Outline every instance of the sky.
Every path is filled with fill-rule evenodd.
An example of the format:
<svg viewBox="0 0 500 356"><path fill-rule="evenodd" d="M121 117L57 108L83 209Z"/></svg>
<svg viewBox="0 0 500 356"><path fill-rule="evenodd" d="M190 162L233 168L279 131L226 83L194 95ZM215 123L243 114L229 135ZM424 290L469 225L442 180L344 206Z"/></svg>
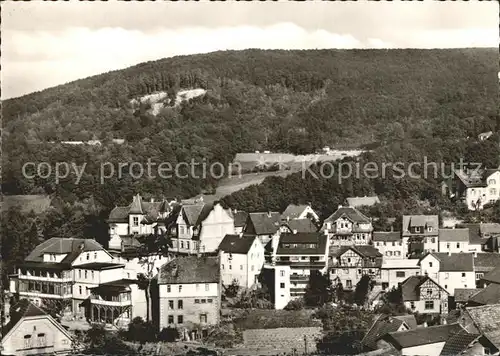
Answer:
<svg viewBox="0 0 500 356"><path fill-rule="evenodd" d="M317 0L302 2L279 1L275 2L169 2L120 2L113 0L106 2L83 2L72 0L68 2L33 1L29 2L6 2L2 3L1 83L3 100L89 76L131 66L141 62L179 55L183 55L231 49L236 50L248 48L279 49L376 48L426 48L497 47L499 43L499 10L497 1L477 1L367 2L330 2Z"/></svg>

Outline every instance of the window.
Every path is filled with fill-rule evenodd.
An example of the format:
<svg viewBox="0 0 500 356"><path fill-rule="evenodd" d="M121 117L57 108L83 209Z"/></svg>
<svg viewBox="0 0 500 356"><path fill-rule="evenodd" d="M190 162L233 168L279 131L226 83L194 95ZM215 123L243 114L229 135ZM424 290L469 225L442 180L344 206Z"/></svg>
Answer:
<svg viewBox="0 0 500 356"><path fill-rule="evenodd" d="M183 309L183 300L178 300L178 309Z"/></svg>
<svg viewBox="0 0 500 356"><path fill-rule="evenodd" d="M97 260L97 252L95 252L94 255L94 259Z"/></svg>
<svg viewBox="0 0 500 356"><path fill-rule="evenodd" d="M497 193L495 188L491 188L490 191L490 195L496 195Z"/></svg>
<svg viewBox="0 0 500 356"><path fill-rule="evenodd" d="M335 269L331 269L331 274L336 274L336 270Z"/></svg>
<svg viewBox="0 0 500 356"><path fill-rule="evenodd" d="M46 338L45 333L39 333L37 336L37 346L40 347L45 347L46 345Z"/></svg>
<svg viewBox="0 0 500 356"><path fill-rule="evenodd" d="M460 248L460 243L457 243L456 246L458 248Z"/></svg>
<svg viewBox="0 0 500 356"><path fill-rule="evenodd" d="M400 256L401 254L401 252L399 251L395 251L395 256Z"/></svg>
<svg viewBox="0 0 500 356"><path fill-rule="evenodd" d="M386 254L388 256L392 256L392 252L391 251L387 251Z"/></svg>
<svg viewBox="0 0 500 356"><path fill-rule="evenodd" d="M285 283L280 283L280 288L285 288Z"/></svg>
<svg viewBox="0 0 500 356"><path fill-rule="evenodd" d="M205 304L206 303L206 299L201 299L201 304Z"/></svg>
<svg viewBox="0 0 500 356"><path fill-rule="evenodd" d="M168 318L168 324L173 324L174 322L174 317L173 315L169 315Z"/></svg>
<svg viewBox="0 0 500 356"><path fill-rule="evenodd" d="M186 241L186 248L189 249L190 249L190 245L189 241Z"/></svg>
<svg viewBox="0 0 500 356"><path fill-rule="evenodd" d="M285 271L281 270L283 271L280 271L280 276L283 277L285 276Z"/></svg>
<svg viewBox="0 0 500 356"><path fill-rule="evenodd" d="M425 301L425 310L430 310L434 309L434 301Z"/></svg>
<svg viewBox="0 0 500 356"><path fill-rule="evenodd" d="M178 287L179 293L182 292L182 285L179 285Z"/></svg>
<svg viewBox="0 0 500 356"><path fill-rule="evenodd" d="M79 286L79 294L82 295L82 286Z"/></svg>
<svg viewBox="0 0 500 356"><path fill-rule="evenodd" d="M414 302L410 302L410 305L411 309L415 309L415 303Z"/></svg>
<svg viewBox="0 0 500 356"><path fill-rule="evenodd" d="M86 255L86 259L89 260L90 260L90 253L87 253Z"/></svg>
<svg viewBox="0 0 500 356"><path fill-rule="evenodd" d="M346 280L346 284L347 288L352 288L352 281L350 280Z"/></svg>
<svg viewBox="0 0 500 356"><path fill-rule="evenodd" d="M213 301L213 299L207 299L207 301L208 303L212 303Z"/></svg>
<svg viewBox="0 0 500 356"><path fill-rule="evenodd" d="M243 265L240 265L240 270L243 270Z"/></svg>
<svg viewBox="0 0 500 356"><path fill-rule="evenodd" d="M94 279L94 271L91 271L91 277L93 281Z"/></svg>
<svg viewBox="0 0 500 356"><path fill-rule="evenodd" d="M488 181L488 185L495 185L496 184L496 180L494 179L489 179Z"/></svg>
<svg viewBox="0 0 500 356"><path fill-rule="evenodd" d="M229 270L232 270L232 266L233 265L229 264Z"/></svg>
<svg viewBox="0 0 500 356"><path fill-rule="evenodd" d="M79 279L83 278L82 277L81 274L81 270L79 268L78 273Z"/></svg>
<svg viewBox="0 0 500 356"><path fill-rule="evenodd" d="M169 310L173 310L174 308L174 302L173 300L169 300L168 302L168 306Z"/></svg>
<svg viewBox="0 0 500 356"><path fill-rule="evenodd" d="M133 226L136 227L139 225L139 217L133 217Z"/></svg>
<svg viewBox="0 0 500 356"><path fill-rule="evenodd" d="M209 291L209 284L205 284L205 291Z"/></svg>
<svg viewBox="0 0 500 356"><path fill-rule="evenodd" d="M395 242L392 242L392 246L395 246Z"/></svg>
<svg viewBox="0 0 500 356"><path fill-rule="evenodd" d="M89 271L85 270L84 273L84 278L87 279L88 277L88 273L87 272Z"/></svg>
<svg viewBox="0 0 500 356"><path fill-rule="evenodd" d="M194 303L195 301L195 304L199 304L200 302L200 300L199 299L195 299Z"/></svg>
<svg viewBox="0 0 500 356"><path fill-rule="evenodd" d="M433 267L433 263L431 262L429 262L429 267Z"/></svg>
<svg viewBox="0 0 500 356"><path fill-rule="evenodd" d="M400 278L404 278L405 276L405 272L403 271L396 271L396 277Z"/></svg>
<svg viewBox="0 0 500 356"><path fill-rule="evenodd" d="M476 273L476 278L477 280L481 279L484 275L484 273Z"/></svg>
<svg viewBox="0 0 500 356"><path fill-rule="evenodd" d="M24 348L31 348L32 346L32 344L31 335L25 335L24 338Z"/></svg>
<svg viewBox="0 0 500 356"><path fill-rule="evenodd" d="M431 238L431 243L435 243L435 238Z"/></svg>
<svg viewBox="0 0 500 356"><path fill-rule="evenodd" d="M448 279L449 278L449 274L447 271L445 274L445 278Z"/></svg>
<svg viewBox="0 0 500 356"><path fill-rule="evenodd" d="M178 318L177 323L179 324L183 324L183 315L178 315L177 320Z"/></svg>
<svg viewBox="0 0 500 356"><path fill-rule="evenodd" d="M446 285L444 285L444 288L447 289L449 287Z"/></svg>
<svg viewBox="0 0 500 356"><path fill-rule="evenodd" d="M447 243L446 246L447 249L450 249L450 243Z"/></svg>
<svg viewBox="0 0 500 356"><path fill-rule="evenodd" d="M347 262L350 263L351 263L351 258L347 258Z"/></svg>
<svg viewBox="0 0 500 356"><path fill-rule="evenodd" d="M465 278L466 277L466 273L464 272L461 274L462 278Z"/></svg>
<svg viewBox="0 0 500 356"><path fill-rule="evenodd" d="M207 314L200 314L200 323L207 323Z"/></svg>
<svg viewBox="0 0 500 356"><path fill-rule="evenodd" d="M429 288L426 290L427 295L430 296L432 295L432 290L433 289Z"/></svg>
<svg viewBox="0 0 500 356"><path fill-rule="evenodd" d="M183 250L184 246L184 241L181 241L181 247Z"/></svg>
<svg viewBox="0 0 500 356"><path fill-rule="evenodd" d="M224 264L221 264L221 269L224 270Z"/></svg>

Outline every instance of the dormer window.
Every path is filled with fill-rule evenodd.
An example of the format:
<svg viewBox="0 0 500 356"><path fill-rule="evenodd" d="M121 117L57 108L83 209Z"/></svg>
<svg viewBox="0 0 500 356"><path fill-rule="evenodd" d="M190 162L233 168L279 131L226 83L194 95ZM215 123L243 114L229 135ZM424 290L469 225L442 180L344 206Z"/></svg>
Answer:
<svg viewBox="0 0 500 356"><path fill-rule="evenodd" d="M432 226L429 226L427 230L429 231L427 232L432 232L433 229Z"/></svg>
<svg viewBox="0 0 500 356"><path fill-rule="evenodd" d="M414 228L415 232L416 233L420 233L421 231L420 227L416 227Z"/></svg>
<svg viewBox="0 0 500 356"><path fill-rule="evenodd" d="M135 227L139 226L139 217L133 217L133 226Z"/></svg>

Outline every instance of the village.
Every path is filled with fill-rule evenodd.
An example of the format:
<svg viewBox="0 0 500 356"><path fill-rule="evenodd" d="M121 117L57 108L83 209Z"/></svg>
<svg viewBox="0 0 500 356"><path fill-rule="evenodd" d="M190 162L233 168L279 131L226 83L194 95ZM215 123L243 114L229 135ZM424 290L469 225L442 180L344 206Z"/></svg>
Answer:
<svg viewBox="0 0 500 356"><path fill-rule="evenodd" d="M360 353L379 355L498 355L500 351L500 224L487 221L473 224L443 219L437 215L404 215L400 226L393 221L389 231L374 231L373 219L360 212L358 208L379 203L378 196L350 197L322 222L311 204L291 204L283 211L240 211L198 199L144 199L138 192L128 206L116 206L108 216L109 242L106 247L91 239L52 238L38 245L9 277L9 291L5 293L5 322L3 326L2 355L28 354L33 350L39 353L71 353L80 348L74 333L100 325L105 331L118 332L137 323L149 323L154 326L154 332L173 343L213 347L213 333L228 323L237 311L294 313L328 307L332 310L348 308L369 312L374 315L360 340ZM225 348L224 355L316 354L325 328L320 325L294 326L289 314L282 326L244 330L240 341ZM479 207L478 198L488 201L498 199L500 170L492 170L476 180L461 173L443 194L459 194L471 210ZM400 314L386 308L400 308Z"/></svg>

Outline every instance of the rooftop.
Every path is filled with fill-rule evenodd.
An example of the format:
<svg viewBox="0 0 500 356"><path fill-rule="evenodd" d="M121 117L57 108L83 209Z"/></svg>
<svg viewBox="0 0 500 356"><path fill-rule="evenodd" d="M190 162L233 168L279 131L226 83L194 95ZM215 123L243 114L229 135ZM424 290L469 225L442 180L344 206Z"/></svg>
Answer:
<svg viewBox="0 0 500 356"><path fill-rule="evenodd" d="M482 252L477 254L474 258L474 266L476 272L488 272L494 270L498 266L500 266L500 254L492 252Z"/></svg>
<svg viewBox="0 0 500 356"><path fill-rule="evenodd" d="M418 301L420 298L420 288L428 279L439 288L442 292L449 293L440 286L434 280L427 276L417 275L408 277L405 281L403 281L401 286L402 292L402 297L403 301Z"/></svg>
<svg viewBox="0 0 500 356"><path fill-rule="evenodd" d="M472 304L479 305L489 305L496 304L500 303L500 284L492 283L482 289L477 289L475 293L469 297L468 301Z"/></svg>
<svg viewBox="0 0 500 356"><path fill-rule="evenodd" d="M254 229L254 231L248 231L256 234L257 235L271 235L277 232L279 228L281 219L279 212L256 212L254 213L249 213L247 226L252 225L249 227Z"/></svg>
<svg viewBox="0 0 500 356"><path fill-rule="evenodd" d="M409 232L411 227L423 227L423 232L418 235L434 235L434 236L438 233L439 223L439 219L437 215L403 215L402 228L403 232L403 236L408 236L413 235ZM432 228L431 232L428 228Z"/></svg>
<svg viewBox="0 0 500 356"><path fill-rule="evenodd" d="M455 302L464 303L468 302L471 296L483 290L484 289L468 288L455 288L454 294L455 298Z"/></svg>
<svg viewBox="0 0 500 356"><path fill-rule="evenodd" d="M468 313L475 325L483 335L487 337L489 341L495 345L500 350L500 304L494 304L492 305L488 305L476 307L472 307L466 308L467 313Z"/></svg>
<svg viewBox="0 0 500 356"><path fill-rule="evenodd" d="M158 284L180 284L203 283L220 283L220 270L218 258L213 257L207 257L187 256L185 257L179 257L170 262L165 264L160 268L158 280Z"/></svg>
<svg viewBox="0 0 500 356"><path fill-rule="evenodd" d="M453 324L441 325L415 329L406 331L389 333L385 339L390 342L398 349L406 348L444 342L448 341L452 336L465 330L457 323Z"/></svg>
<svg viewBox="0 0 500 356"><path fill-rule="evenodd" d="M287 227L293 232L294 230L300 233L316 232L318 229L310 219L306 218L302 219L296 219L290 220L281 224L281 226L285 226Z"/></svg>
<svg viewBox="0 0 500 356"><path fill-rule="evenodd" d="M376 242L397 242L402 240L401 236L401 232L396 232L393 231L389 232L373 232L373 236L372 240Z"/></svg>
<svg viewBox="0 0 500 356"><path fill-rule="evenodd" d="M296 219L310 206L306 204L298 205L293 204L289 204L285 210L281 215L281 219L286 220L288 217L290 220L295 219Z"/></svg>
<svg viewBox="0 0 500 356"><path fill-rule="evenodd" d="M326 253L326 249L328 237L322 233L316 232L311 233L284 233L280 235L279 244L276 253L279 255L311 254L316 255L316 254L323 255ZM289 244L291 247L284 247ZM272 243L272 239L271 241L268 243Z"/></svg>
<svg viewBox="0 0 500 356"><path fill-rule="evenodd" d="M375 320L367 332L362 340L362 343L369 348L373 349L377 349L377 341L379 340L387 334L391 332L396 332L401 326L405 324L405 321L386 315L379 315ZM408 328L410 326L406 325Z"/></svg>
<svg viewBox="0 0 500 356"><path fill-rule="evenodd" d="M370 224L371 220L354 207L346 207L340 206L336 211L325 220L325 222L336 222L339 218L344 217L355 223Z"/></svg>
<svg viewBox="0 0 500 356"><path fill-rule="evenodd" d="M246 254L248 253L256 238L256 235L241 235L227 234L220 243L219 248L220 251L224 251L225 253L242 254Z"/></svg>
<svg viewBox="0 0 500 356"><path fill-rule="evenodd" d="M442 242L469 242L469 239L470 233L468 228L457 228L453 229L439 229L439 241Z"/></svg>
<svg viewBox="0 0 500 356"><path fill-rule="evenodd" d="M440 272L469 272L474 271L474 253L444 253L434 252L430 254L439 260L440 264ZM421 260L425 258L424 256Z"/></svg>
<svg viewBox="0 0 500 356"><path fill-rule="evenodd" d="M452 335L446 342L439 356L454 356L460 354L469 348L471 344L478 340L482 336L478 334L470 334L465 330L461 330L456 334Z"/></svg>
<svg viewBox="0 0 500 356"><path fill-rule="evenodd" d="M71 263L78 257L81 252L86 252L105 250L99 243L92 239L59 238L51 238L43 242L35 247L35 248L25 259L26 262L43 262L43 255L46 254L68 254L62 261L62 263Z"/></svg>
<svg viewBox="0 0 500 356"><path fill-rule="evenodd" d="M497 267L488 273L484 275L482 279L485 281L497 284L500 284L500 266Z"/></svg>

